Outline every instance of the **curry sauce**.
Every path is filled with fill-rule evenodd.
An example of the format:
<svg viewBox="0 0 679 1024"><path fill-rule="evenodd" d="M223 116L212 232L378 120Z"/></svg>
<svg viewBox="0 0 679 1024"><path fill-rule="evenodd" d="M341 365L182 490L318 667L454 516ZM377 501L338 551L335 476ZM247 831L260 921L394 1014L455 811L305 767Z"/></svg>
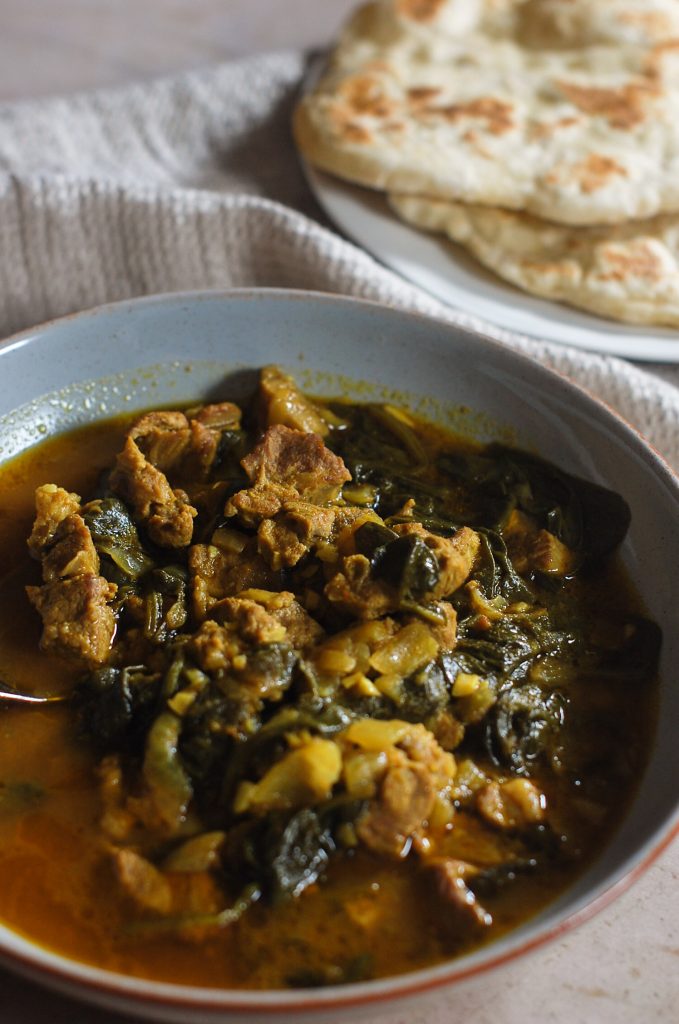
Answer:
<svg viewBox="0 0 679 1024"><path fill-rule="evenodd" d="M0 711L0 920L51 949L110 970L176 983L233 988L308 986L372 979L432 965L494 940L554 899L590 863L621 819L643 770L652 737L659 631L644 616L614 557L630 520L624 499L522 452L499 446L480 448L391 407L307 399L281 371L267 367L250 408L225 403L102 423L45 442L0 468L0 679L22 691L73 695L63 705Z"/></svg>

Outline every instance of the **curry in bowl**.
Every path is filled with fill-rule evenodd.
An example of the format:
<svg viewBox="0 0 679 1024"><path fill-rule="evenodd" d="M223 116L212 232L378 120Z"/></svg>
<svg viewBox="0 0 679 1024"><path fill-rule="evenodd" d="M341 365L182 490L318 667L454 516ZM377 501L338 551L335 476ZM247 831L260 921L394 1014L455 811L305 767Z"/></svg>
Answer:
<svg viewBox="0 0 679 1024"><path fill-rule="evenodd" d="M336 984L402 973L443 961L498 938L556 897L591 861L619 823L647 761L653 727L660 632L643 612L614 557L630 523L623 498L517 449L471 444L394 406L309 399L281 370L267 367L249 407L223 402L105 422L42 443L0 469L4 517L0 522L0 678L17 686L69 695L60 705L2 711L0 723L0 919L62 954L118 972L192 985L257 989Z"/></svg>

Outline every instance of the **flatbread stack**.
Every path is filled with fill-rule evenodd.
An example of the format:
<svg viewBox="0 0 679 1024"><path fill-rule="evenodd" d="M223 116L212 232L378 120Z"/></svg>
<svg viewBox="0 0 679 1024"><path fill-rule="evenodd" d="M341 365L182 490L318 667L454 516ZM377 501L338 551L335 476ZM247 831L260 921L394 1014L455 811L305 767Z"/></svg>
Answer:
<svg viewBox="0 0 679 1024"><path fill-rule="evenodd" d="M679 325L679 0L375 0L357 11L343 33L324 76L295 112L294 132L302 154L314 165L352 182L384 191L395 213L414 226L448 235L494 272L524 290L625 322Z"/></svg>

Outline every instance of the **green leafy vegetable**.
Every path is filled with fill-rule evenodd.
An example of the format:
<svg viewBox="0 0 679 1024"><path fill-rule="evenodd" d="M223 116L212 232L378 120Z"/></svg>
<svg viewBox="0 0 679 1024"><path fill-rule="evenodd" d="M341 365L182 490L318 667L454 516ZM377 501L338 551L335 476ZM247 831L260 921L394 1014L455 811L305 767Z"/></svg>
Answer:
<svg viewBox="0 0 679 1024"><path fill-rule="evenodd" d="M84 733L101 753L117 750L138 751L143 742L155 708L161 681L160 675L151 672L143 665L130 665L122 668L104 667L89 674L80 683L77 690L77 702Z"/></svg>
<svg viewBox="0 0 679 1024"><path fill-rule="evenodd" d="M143 550L136 527L125 505L119 499L111 497L97 499L84 506L82 510L83 518L91 533L98 554L107 556L121 572L132 580L136 580L153 567L153 560Z"/></svg>
<svg viewBox="0 0 679 1024"><path fill-rule="evenodd" d="M329 830L323 827L316 812L310 808L304 808L284 821L272 814L264 831L261 866L263 878L273 903L285 898L298 896L311 884L316 881L328 862L329 854L336 848Z"/></svg>
<svg viewBox="0 0 679 1024"><path fill-rule="evenodd" d="M413 535L405 535L392 540L378 549L373 556L372 565L373 576L383 579L395 588L402 598L419 600L435 587L440 577L440 571L436 557L420 537Z"/></svg>
<svg viewBox="0 0 679 1024"><path fill-rule="evenodd" d="M426 527L444 535L453 532L460 524L458 516L459 502L455 489L446 487L445 482L432 483L427 477L429 467L418 439L417 445L403 441L402 430L411 433L411 428L399 421L398 432L391 415L387 432L382 407L372 405L358 406L340 406L342 415L346 417L350 427L338 431L328 439L328 443L342 458L352 475L352 486L370 485L375 488L374 509L383 518L394 516L408 500L414 500L413 517Z"/></svg>
<svg viewBox="0 0 679 1024"><path fill-rule="evenodd" d="M483 454L446 453L439 460L440 467L450 478L471 488L470 500L476 511L470 525L496 529L504 523L515 508L533 517L541 527L553 534L585 562L594 561L606 555L622 542L629 526L630 510L623 498L614 492L566 473L536 456L495 444Z"/></svg>
<svg viewBox="0 0 679 1024"><path fill-rule="evenodd" d="M174 713L167 711L160 714L151 727L148 734L142 770L143 777L160 819L171 834L176 833L186 818L187 809L193 793L191 782L182 764L178 749L181 721Z"/></svg>
<svg viewBox="0 0 679 1024"><path fill-rule="evenodd" d="M492 678L504 687L522 680L540 656L571 652L575 653L578 643L573 633L555 629L546 614L532 616L528 614L502 618L492 624L490 628L479 631L475 628L473 619L460 622L457 644L455 650L444 658L449 671L455 666L461 671L476 673L486 678Z"/></svg>
<svg viewBox="0 0 679 1024"><path fill-rule="evenodd" d="M250 777L263 772L270 762L274 760L276 752L286 734L304 730L326 737L331 736L347 728L355 716L354 712L338 703L311 698L300 698L296 707L286 707L277 712L251 736L235 744L226 764L222 789L224 803L229 804L239 778Z"/></svg>
<svg viewBox="0 0 679 1024"><path fill-rule="evenodd" d="M195 913L134 922L124 930L130 935L155 935L175 932L179 933L190 934L196 930L206 929L210 931L223 929L237 923L244 915L261 897L261 891L256 883L251 883L244 888L233 904L216 913Z"/></svg>
<svg viewBox="0 0 679 1024"><path fill-rule="evenodd" d="M355 531L354 540L357 552L373 559L378 552L382 552L386 545L398 538L398 533L381 523L369 520L363 524Z"/></svg>
<svg viewBox="0 0 679 1024"><path fill-rule="evenodd" d="M495 531L483 528L478 530L481 542L474 578L479 582L486 597L492 599L499 596L511 601L533 601L533 595L530 589L515 570L509 557L505 543L500 534Z"/></svg>
<svg viewBox="0 0 679 1024"><path fill-rule="evenodd" d="M486 747L492 759L498 764L509 768L518 775L527 775L534 764L545 752L558 734L559 728L563 722L564 702L560 694L555 691L545 693L536 685L527 684L519 687L514 687L502 693L488 714L485 726Z"/></svg>
<svg viewBox="0 0 679 1024"><path fill-rule="evenodd" d="M144 579L144 634L147 639L159 644L165 644L169 637L186 623L188 613L186 596L188 577L186 570L182 566L170 565L160 568L156 568L147 573Z"/></svg>
<svg viewBox="0 0 679 1024"><path fill-rule="evenodd" d="M539 867L539 860L533 856L527 856L522 858L512 859L500 864L487 867L470 877L468 885L476 895L487 896L495 894L516 882L517 878L522 875L533 873Z"/></svg>

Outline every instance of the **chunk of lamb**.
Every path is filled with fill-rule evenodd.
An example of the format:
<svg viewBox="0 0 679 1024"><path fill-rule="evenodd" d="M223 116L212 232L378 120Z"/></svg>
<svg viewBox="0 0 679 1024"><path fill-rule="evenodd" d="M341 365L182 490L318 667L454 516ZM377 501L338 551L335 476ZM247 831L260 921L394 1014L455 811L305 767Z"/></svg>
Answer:
<svg viewBox="0 0 679 1024"><path fill-rule="evenodd" d="M476 929L489 927L493 922L492 916L484 909L466 883L465 876L476 871L471 865L453 858L436 858L426 864L427 870L435 885L437 893L441 900L447 904L453 915L453 924Z"/></svg>
<svg viewBox="0 0 679 1024"><path fill-rule="evenodd" d="M259 444L242 460L241 464L253 486L233 496L227 503L225 510L226 515L238 515L246 525L255 525L263 519L275 516L283 507L286 501L300 499L319 505L329 502L337 497L343 484L352 478L341 458L329 450L317 435L292 429L282 425L276 425L268 428Z"/></svg>
<svg viewBox="0 0 679 1024"><path fill-rule="evenodd" d="M312 503L299 500L291 500L284 503L280 512L273 518L262 520L258 530L258 549L272 569L278 570L284 567L293 567L317 544L328 540L333 533L336 517L333 509L321 507Z"/></svg>
<svg viewBox="0 0 679 1024"><path fill-rule="evenodd" d="M365 509L338 505L321 506L299 499L284 498L280 511L271 518L263 519L258 530L258 549L271 567L277 569L294 567L305 555L324 543L328 542L342 546L344 533L351 530L357 520L366 518Z"/></svg>
<svg viewBox="0 0 679 1024"><path fill-rule="evenodd" d="M42 562L43 582L84 574L99 575L99 559L89 530L79 512L80 506L78 497L52 485L46 485L36 490L36 520L28 545L32 556Z"/></svg>
<svg viewBox="0 0 679 1024"><path fill-rule="evenodd" d="M127 805L127 795L121 758L120 754L109 754L100 761L95 769L99 784L98 790L101 809L100 826L105 835L112 840L121 841L129 839L137 824L137 818Z"/></svg>
<svg viewBox="0 0 679 1024"><path fill-rule="evenodd" d="M344 557L340 563L341 569L325 584L324 593L331 604L348 614L363 620L376 619L397 610L400 604L400 598L395 589L383 581L373 579L370 560L363 554L355 554Z"/></svg>
<svg viewBox="0 0 679 1024"><path fill-rule="evenodd" d="M240 491L233 495L226 503L224 512L227 517L237 516L240 523L247 527L255 527L267 520L273 519L281 510L287 501L296 499L300 496L293 487L270 483L264 483Z"/></svg>
<svg viewBox="0 0 679 1024"><path fill-rule="evenodd" d="M31 554L42 561L43 586L26 588L29 599L42 617L43 629L40 646L45 651L76 659L92 666L102 664L108 656L115 631L115 615L109 604L118 589L99 574L99 559L89 530L79 512L79 497L53 485L45 485L36 491L36 520L29 542Z"/></svg>
<svg viewBox="0 0 679 1024"><path fill-rule="evenodd" d="M251 588L276 590L281 586L278 574L272 571L256 549L256 539L243 537L242 543L228 549L219 548L213 545L194 545L190 548L188 562L191 579L194 615L199 622L206 618L215 604L224 598L231 597Z"/></svg>
<svg viewBox="0 0 679 1024"><path fill-rule="evenodd" d="M492 781L478 791L476 799L476 808L480 815L490 824L499 829L506 830L525 829L544 821L546 808L546 797L530 780L516 778L501 783Z"/></svg>
<svg viewBox="0 0 679 1024"><path fill-rule="evenodd" d="M182 411L160 411L149 412L135 422L128 434L148 461L163 473L168 473L177 468L182 461L190 444L191 434L188 419Z"/></svg>
<svg viewBox="0 0 679 1024"><path fill-rule="evenodd" d="M128 435L122 451L117 457L116 464L109 481L112 490L131 506L136 520L145 527L152 541L162 547L178 548L187 546L191 540L193 532L193 520L197 513L182 490L172 490L165 474L154 466L145 456L133 437Z"/></svg>
<svg viewBox="0 0 679 1024"><path fill-rule="evenodd" d="M286 629L273 617L266 628L260 620L258 628L260 633L268 638L260 645L246 637L239 623L229 622L222 624L209 620L203 623L186 647L202 670L220 680L220 688L231 697L236 708L235 722L242 723L261 710L264 702L279 701L290 684L296 655L286 640Z"/></svg>
<svg viewBox="0 0 679 1024"><path fill-rule="evenodd" d="M117 880L125 892L140 910L163 915L169 914L172 907L172 890L169 882L157 868L147 860L131 849L125 848L114 851L113 860Z"/></svg>
<svg viewBox="0 0 679 1024"><path fill-rule="evenodd" d="M79 512L80 506L80 498L77 494L68 492L54 484L46 484L37 488L35 495L36 516L28 544L29 550L33 558L39 560L44 549L52 543L56 531L59 526L69 515Z"/></svg>
<svg viewBox="0 0 679 1024"><path fill-rule="evenodd" d="M422 725L397 721L377 722L370 720L360 720L348 728L344 736L349 743L367 752L382 754L386 761L386 770L379 783L377 793L356 823L356 834L360 841L377 853L397 857L405 855L408 851L410 840L425 828L438 796L447 794L453 781L456 769L454 757L440 747L431 732Z"/></svg>
<svg viewBox="0 0 679 1024"><path fill-rule="evenodd" d="M232 403L227 402L219 404L207 405L187 414L177 411L156 411L143 415L128 433L147 460L158 469L173 479L190 480L205 479L217 454L220 438L224 430L240 429L241 410Z"/></svg>
<svg viewBox="0 0 679 1024"><path fill-rule="evenodd" d="M268 366L261 370L258 398L258 410L261 421L264 426L282 425L299 430L316 434L321 437L327 436L329 429L327 422L323 419L314 403L301 392L292 378L284 373L276 366Z"/></svg>
<svg viewBox="0 0 679 1024"><path fill-rule="evenodd" d="M532 518L514 508L502 530L502 534L514 567L519 574L538 572L557 577L567 576L575 570L577 561L573 552L551 532L540 528Z"/></svg>
<svg viewBox="0 0 679 1024"><path fill-rule="evenodd" d="M457 614L453 606L448 601L438 601L437 608L442 617L442 621L428 623L430 631L442 651L453 650L456 644L457 626ZM420 621L416 616L406 617L405 622L413 622Z"/></svg>
<svg viewBox="0 0 679 1024"><path fill-rule="evenodd" d="M175 928L186 938L203 939L210 929L190 919L204 915L214 915L220 909L223 897L213 877L206 871L184 872L161 871L155 865L131 848L120 848L112 853L115 874L120 887L141 913L155 917L172 917L178 919Z"/></svg>
<svg viewBox="0 0 679 1024"><path fill-rule="evenodd" d="M388 769L380 785L377 799L372 801L367 812L360 817L356 826L357 836L368 848L378 853L398 857L407 852L407 841L417 829L422 827L433 809L435 798L435 790L429 774L424 766L415 764L397 764Z"/></svg>
<svg viewBox="0 0 679 1024"><path fill-rule="evenodd" d="M222 402L204 405L193 411L189 411L187 415L191 423L198 423L207 429L220 432L227 430L233 430L240 429L242 414L240 408L233 402Z"/></svg>
<svg viewBox="0 0 679 1024"><path fill-rule="evenodd" d="M211 611L211 617L221 622L231 622L237 625L241 635L250 642L260 644L285 640L298 650L315 644L324 634L323 628L302 607L290 591L273 592L252 589L244 591L235 597L226 598L215 605Z"/></svg>
<svg viewBox="0 0 679 1024"><path fill-rule="evenodd" d="M444 621L440 623L435 623L431 625L431 630L432 634L442 650L453 650L456 644L457 634L457 613L451 604L445 600L438 603L438 609L443 614Z"/></svg>
<svg viewBox="0 0 679 1024"><path fill-rule="evenodd" d="M117 587L100 576L88 575L80 575L64 580L55 580L40 587L26 587L29 599L43 619L43 631L40 644L42 650L62 656L78 659L88 665L95 666L103 664L108 657L115 630L115 615L109 604L116 592Z"/></svg>

